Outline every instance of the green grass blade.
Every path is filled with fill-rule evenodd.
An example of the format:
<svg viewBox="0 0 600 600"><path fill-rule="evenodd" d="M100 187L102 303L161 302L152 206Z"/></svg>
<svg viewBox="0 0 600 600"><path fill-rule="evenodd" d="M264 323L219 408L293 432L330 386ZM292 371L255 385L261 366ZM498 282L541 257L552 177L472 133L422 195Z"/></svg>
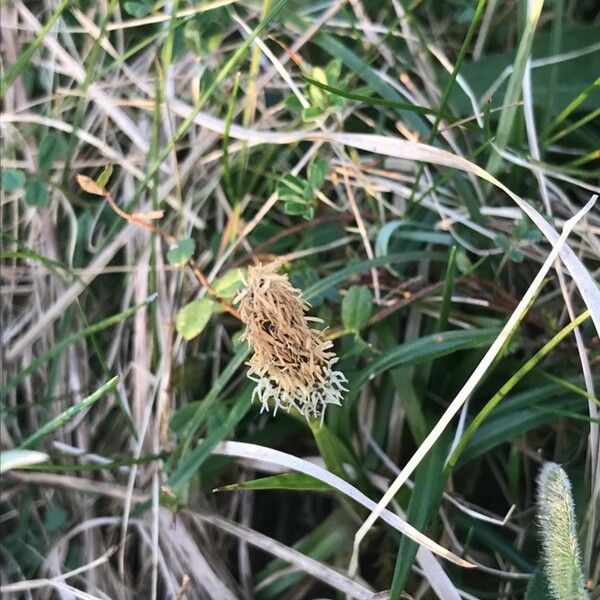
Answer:
<svg viewBox="0 0 600 600"><path fill-rule="evenodd" d="M442 499L442 494L445 480L443 476L444 461L447 450L449 436L447 435L438 441L424 460L417 471L406 515L407 521L417 529L424 532L432 518L437 512ZM390 592L390 600L398 600L405 587L409 575L418 549L418 545L403 535L398 549L392 584Z"/></svg>
<svg viewBox="0 0 600 600"><path fill-rule="evenodd" d="M4 398L7 393L18 385L28 376L37 370L40 366L60 353L68 346L93 334L107 328L120 322L132 315L155 300L155 296L152 296L143 302L87 327L76 333L63 338L54 345L45 353L35 358L27 367L22 370L11 380L4 386L0 392L0 398Z"/></svg>
<svg viewBox="0 0 600 600"><path fill-rule="evenodd" d="M8 88L12 83L30 63L34 53L39 47L43 43L44 39L61 15L70 4L70 0L62 0L54 12L39 32L33 41L24 51L20 53L17 59L6 71L0 81L0 97L4 97Z"/></svg>
<svg viewBox="0 0 600 600"><path fill-rule="evenodd" d="M239 394L224 423L216 429L201 442L188 454L183 458L177 468L168 480L167 485L173 489L176 493L180 493L185 486L196 473L205 460L209 457L216 445L232 432L235 427L249 411L251 406L251 399L252 385L246 385Z"/></svg>
<svg viewBox="0 0 600 600"><path fill-rule="evenodd" d="M479 330L455 331L443 332L428 336L424 336L413 341L405 343L383 354L355 375L350 383L350 387L346 397L347 402L354 400L357 396L362 386L375 375L394 367L407 366L423 363L459 350L466 349L484 347L488 345L494 340L498 333L498 329L481 329Z"/></svg>
<svg viewBox="0 0 600 600"><path fill-rule="evenodd" d="M189 114L181 123L170 141L151 164L141 181L139 181L132 197L129 201L128 206L133 204L140 196L144 190L151 182L163 162L173 150L174 145L179 141L188 130L203 107L220 85L236 66L251 45L255 38L263 32L267 26L287 4L288 0L280 0L269 13L257 26L252 32L238 47L220 70L194 106Z"/></svg>
<svg viewBox="0 0 600 600"><path fill-rule="evenodd" d="M516 57L513 66L513 71L510 77L503 102L503 107L499 119L495 140L495 145L498 150L503 150L507 147L513 127L517 110L517 105L521 92L521 87L526 64L531 55L531 50L535 32L543 4L543 0L533 0L519 45ZM485 169L494 176L497 172L501 163L501 158L498 152L492 152Z"/></svg>
<svg viewBox="0 0 600 600"><path fill-rule="evenodd" d="M303 473L290 472L277 475L269 476L253 480L230 484L215 489L214 491L223 492L246 490L290 490L294 491L329 492L333 491L329 485Z"/></svg>
<svg viewBox="0 0 600 600"><path fill-rule="evenodd" d="M513 375L486 404L469 425L457 445L448 461L447 469L452 470L461 454L469 442L473 435L493 410L520 381L524 377L566 337L577 327L590 317L590 310L583 313L565 327L547 343Z"/></svg>
<svg viewBox="0 0 600 600"><path fill-rule="evenodd" d="M179 454L183 457L187 454L195 435L204 422L211 409L225 386L245 360L249 353L248 347L244 344L237 352L217 379L209 393L199 405L194 415L192 415L187 426L183 431Z"/></svg>
<svg viewBox="0 0 600 600"><path fill-rule="evenodd" d="M314 36L313 41L324 50L333 56L340 59L344 65L366 83L383 99L394 102L403 103L402 98L396 90L382 79L376 71L338 39L328 34L321 32ZM411 128L416 130L421 135L428 135L429 127L424 120L420 118L412 111L405 109L396 109L399 115Z"/></svg>
<svg viewBox="0 0 600 600"><path fill-rule="evenodd" d="M587 87L570 102L552 121L549 125L548 128L541 137L544 141L549 136L549 132L565 121L569 116L573 112L597 89L600 88L600 76L594 82Z"/></svg>
<svg viewBox="0 0 600 600"><path fill-rule="evenodd" d="M447 256L443 253L435 252L414 251L410 252L399 253L358 262L335 272L304 290L303 295L310 302L313 298L318 296L329 290L352 275L363 272L375 267L412 262L426 259L432 261L445 261Z"/></svg>
<svg viewBox="0 0 600 600"><path fill-rule="evenodd" d="M437 324L436 325L436 332L439 332L447 328L454 285L455 265L458 246L453 245L450 250L447 264L446 275L444 280L444 284L442 296L442 301L440 309L440 316Z"/></svg>
<svg viewBox="0 0 600 600"><path fill-rule="evenodd" d="M375 106L381 106L393 109L411 111L419 114L430 115L438 115L440 110L400 101L388 100L387 99L359 94L323 83L316 80L305 75L301 75L302 79L307 83L322 89L338 96ZM454 117L450 113L442 113L442 118L450 120Z"/></svg>
<svg viewBox="0 0 600 600"><path fill-rule="evenodd" d="M460 468L504 443L508 442L532 430L552 423L556 421L555 409L577 415L576 411L585 410L586 404L582 399L562 394L557 396L551 401L546 398L539 401L551 403L546 410L539 410L539 405L516 408L510 412L506 411L499 415L493 415L476 431L462 454L458 458L455 468ZM508 407L513 408L514 404L507 400L506 403Z"/></svg>
<svg viewBox="0 0 600 600"><path fill-rule="evenodd" d="M68 422L80 412L90 407L94 404L107 393L116 387L119 380L119 376L115 376L99 388L93 393L80 401L44 425L37 431L24 440L20 446L20 450L26 448L35 444L48 435Z"/></svg>
<svg viewBox="0 0 600 600"><path fill-rule="evenodd" d="M555 142L580 128L584 125L590 122L594 122L600 115L600 108L597 109L585 115L568 126L559 131L548 139L546 143L549 144L555 143Z"/></svg>

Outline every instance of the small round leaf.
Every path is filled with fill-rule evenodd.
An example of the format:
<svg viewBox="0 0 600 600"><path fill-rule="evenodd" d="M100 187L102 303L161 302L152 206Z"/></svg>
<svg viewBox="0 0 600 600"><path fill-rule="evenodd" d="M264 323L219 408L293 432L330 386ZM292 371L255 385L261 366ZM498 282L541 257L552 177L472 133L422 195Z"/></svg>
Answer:
<svg viewBox="0 0 600 600"><path fill-rule="evenodd" d="M221 298L229 300L233 298L236 294L244 285L244 270L237 268L239 269L233 269L227 272L223 275L214 280L212 286L216 294Z"/></svg>
<svg viewBox="0 0 600 600"><path fill-rule="evenodd" d="M23 187L25 183L26 179L24 174L21 170L15 169L5 169L2 171L1 182L1 186L4 191L8 192L12 192Z"/></svg>
<svg viewBox="0 0 600 600"><path fill-rule="evenodd" d="M46 184L39 178L34 178L28 186L25 195L25 202L30 206L42 208L48 204L49 196L48 190Z"/></svg>
<svg viewBox="0 0 600 600"><path fill-rule="evenodd" d="M193 255L195 248L195 241L191 238L184 238L173 244L167 254L167 258L170 264L178 266L184 265Z"/></svg>
<svg viewBox="0 0 600 600"><path fill-rule="evenodd" d="M193 301L182 308L177 314L175 322L176 330L188 341L194 338L202 331L209 321L211 316L218 304L209 298L204 297Z"/></svg>
<svg viewBox="0 0 600 600"><path fill-rule="evenodd" d="M345 328L350 331L359 332L366 326L373 311L373 304L372 295L369 289L364 286L352 286L348 291L342 302L342 321Z"/></svg>

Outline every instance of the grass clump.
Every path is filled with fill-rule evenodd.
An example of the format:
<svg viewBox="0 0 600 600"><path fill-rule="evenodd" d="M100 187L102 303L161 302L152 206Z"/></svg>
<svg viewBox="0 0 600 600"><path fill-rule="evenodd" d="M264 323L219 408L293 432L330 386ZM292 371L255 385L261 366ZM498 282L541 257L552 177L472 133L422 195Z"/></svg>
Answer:
<svg viewBox="0 0 600 600"><path fill-rule="evenodd" d="M52 2L7 1L2 3L1 216L1 399L0 593L8 597L165 598L310 598L434 597L522 598L539 563L533 482L542 459L567 464L581 519L581 575L598 587L600 409L597 371L600 327L598 177L600 58L594 2L332 0Z"/></svg>

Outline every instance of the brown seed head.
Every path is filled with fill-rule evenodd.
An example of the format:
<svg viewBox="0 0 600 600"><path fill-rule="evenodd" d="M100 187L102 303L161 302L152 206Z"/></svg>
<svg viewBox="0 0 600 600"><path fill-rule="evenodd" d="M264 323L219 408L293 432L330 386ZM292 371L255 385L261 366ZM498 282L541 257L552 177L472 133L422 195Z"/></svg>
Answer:
<svg viewBox="0 0 600 600"><path fill-rule="evenodd" d="M253 397L258 396L264 409L269 410L269 401L274 404L275 413L279 407L289 411L294 406L307 418L323 418L325 406L330 403L340 404L346 380L342 373L331 368L338 358L331 349L332 343L324 339L323 332L309 327L309 321L320 321L306 316L309 306L297 289L293 288L287 277L276 272L282 262L276 261L267 265L260 265L249 268L247 286L233 302L239 302L239 312L246 327L243 336L255 353L248 362L250 369L248 375L258 382Z"/></svg>

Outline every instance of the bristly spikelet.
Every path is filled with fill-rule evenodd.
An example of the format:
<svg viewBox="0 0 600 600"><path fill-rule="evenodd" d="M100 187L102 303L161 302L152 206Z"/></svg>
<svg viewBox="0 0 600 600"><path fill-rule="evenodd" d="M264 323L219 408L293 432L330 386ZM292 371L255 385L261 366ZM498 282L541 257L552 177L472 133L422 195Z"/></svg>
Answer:
<svg viewBox="0 0 600 600"><path fill-rule="evenodd" d="M550 462L544 465L538 477L538 515L542 545L542 560L552 596L557 600L587 600L589 596L584 586L584 579L581 567L581 557L577 538L575 514L570 482L566 473L558 464Z"/></svg>
<svg viewBox="0 0 600 600"><path fill-rule="evenodd" d="M342 373L331 368L339 360L331 349L333 343L324 339L323 332L309 327L309 322L319 322L319 319L305 316L310 305L301 297L300 291L292 287L287 277L276 272L281 263L276 261L267 265L249 267L246 287L233 301L239 304L239 311L246 328L241 338L247 340L254 353L247 363L250 369L247 375L257 383L252 399L258 398L262 405L261 410L269 410L269 401L274 405L274 415L280 407L288 412L293 406L308 419L323 419L327 404L340 405L346 379Z"/></svg>

